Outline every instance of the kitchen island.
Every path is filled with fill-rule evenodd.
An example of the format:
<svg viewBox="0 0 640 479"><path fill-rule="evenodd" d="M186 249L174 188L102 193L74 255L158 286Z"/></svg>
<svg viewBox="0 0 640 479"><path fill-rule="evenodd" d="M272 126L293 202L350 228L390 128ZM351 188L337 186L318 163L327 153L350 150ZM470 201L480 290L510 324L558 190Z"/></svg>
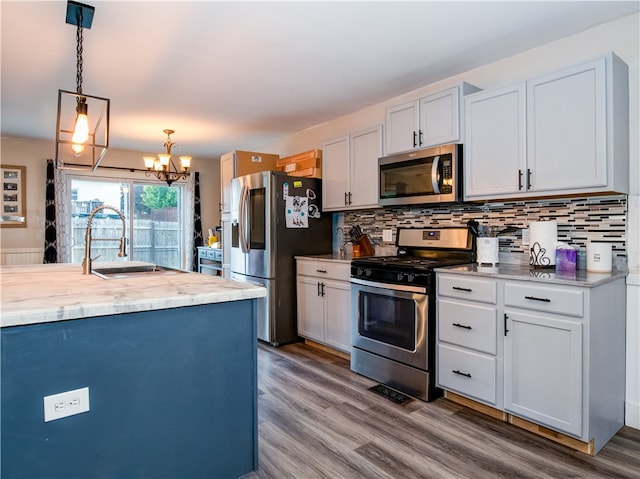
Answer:
<svg viewBox="0 0 640 479"><path fill-rule="evenodd" d="M257 410L255 302L266 294L264 288L194 273L182 273L114 279L82 274L81 265L51 265L8 266L0 268L1 303L2 477L238 477L257 468ZM43 397L88 387L89 411L45 422ZM77 407L69 402L59 407Z"/></svg>

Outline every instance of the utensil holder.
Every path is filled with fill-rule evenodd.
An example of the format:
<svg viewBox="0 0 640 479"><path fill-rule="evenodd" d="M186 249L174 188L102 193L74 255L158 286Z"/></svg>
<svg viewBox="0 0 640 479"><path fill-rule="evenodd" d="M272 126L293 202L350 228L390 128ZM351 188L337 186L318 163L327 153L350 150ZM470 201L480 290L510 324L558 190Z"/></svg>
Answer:
<svg viewBox="0 0 640 479"><path fill-rule="evenodd" d="M362 235L358 241L360 248L360 256L372 256L375 254L375 250L367 234Z"/></svg>

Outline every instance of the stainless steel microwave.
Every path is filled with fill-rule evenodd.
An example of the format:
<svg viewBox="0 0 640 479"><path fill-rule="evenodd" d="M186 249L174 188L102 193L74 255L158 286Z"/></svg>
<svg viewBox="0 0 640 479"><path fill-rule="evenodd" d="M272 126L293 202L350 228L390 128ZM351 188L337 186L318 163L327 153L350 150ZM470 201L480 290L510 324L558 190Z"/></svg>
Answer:
<svg viewBox="0 0 640 479"><path fill-rule="evenodd" d="M378 162L379 193L378 202L381 206L421 204L446 203L459 202L462 198L462 173L461 169L462 151L462 144L449 144L380 158Z"/></svg>

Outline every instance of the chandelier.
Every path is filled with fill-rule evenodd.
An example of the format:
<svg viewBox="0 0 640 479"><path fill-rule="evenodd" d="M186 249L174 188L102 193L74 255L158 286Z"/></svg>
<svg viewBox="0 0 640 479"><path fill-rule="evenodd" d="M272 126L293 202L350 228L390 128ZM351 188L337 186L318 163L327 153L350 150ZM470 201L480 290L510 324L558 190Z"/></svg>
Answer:
<svg viewBox="0 0 640 479"><path fill-rule="evenodd" d="M167 139L164 144L167 153L158 154L157 157L153 156L144 156L143 158L146 170L146 175L149 176L152 174L157 178L166 182L169 187L173 182L181 179L185 179L190 175L189 170L192 156L180 156L180 170L178 170L172 159L171 152L172 148L178 145L171 141L170 135L176 132L170 129L164 129L163 132L167 135Z"/></svg>
<svg viewBox="0 0 640 479"><path fill-rule="evenodd" d="M76 161L80 158L81 164L74 166L90 167L95 171L106 153L109 145L109 121L110 99L85 94L82 87L83 61L83 28L91 29L95 7L69 0L67 4L66 23L77 27L76 36L76 92L58 90L58 101L56 139L56 164L58 168L64 168L65 162Z"/></svg>

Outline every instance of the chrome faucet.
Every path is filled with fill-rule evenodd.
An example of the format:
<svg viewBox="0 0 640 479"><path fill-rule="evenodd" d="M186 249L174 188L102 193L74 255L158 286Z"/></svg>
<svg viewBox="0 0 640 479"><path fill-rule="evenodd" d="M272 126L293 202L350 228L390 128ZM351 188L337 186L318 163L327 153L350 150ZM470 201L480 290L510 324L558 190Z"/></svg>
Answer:
<svg viewBox="0 0 640 479"><path fill-rule="evenodd" d="M91 244L92 240L109 241L119 241L120 245L118 257L126 257L126 228L125 217L123 213L115 207L107 205L102 205L97 207L90 213L87 223L85 235L85 254L82 262L83 274L91 274L92 268L92 261L98 257L91 259ZM105 209L110 209L118 213L122 222L122 236L119 238L92 238L91 228L93 219L96 213Z"/></svg>

